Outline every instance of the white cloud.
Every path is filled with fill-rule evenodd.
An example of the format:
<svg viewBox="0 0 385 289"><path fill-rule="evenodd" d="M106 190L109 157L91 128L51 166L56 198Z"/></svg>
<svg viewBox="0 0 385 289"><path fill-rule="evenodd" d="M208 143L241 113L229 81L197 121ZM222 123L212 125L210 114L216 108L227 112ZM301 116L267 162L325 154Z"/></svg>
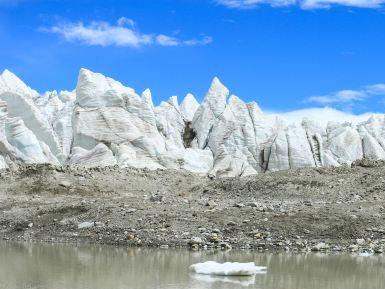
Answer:
<svg viewBox="0 0 385 289"><path fill-rule="evenodd" d="M211 43L212 41L212 37L204 36L204 37L200 39L180 40L175 37L168 36L166 35L161 34L157 36L156 37L156 41L159 45L166 46L178 46L182 45L189 46L206 45Z"/></svg>
<svg viewBox="0 0 385 289"><path fill-rule="evenodd" d="M378 8L382 6L385 2L384 0L305 0L300 3L300 5L305 9L316 9L329 8L334 5L338 5L351 7L364 8Z"/></svg>
<svg viewBox="0 0 385 289"><path fill-rule="evenodd" d="M385 84L376 84L374 85L370 85L365 88L368 93L372 95L385 95Z"/></svg>
<svg viewBox="0 0 385 289"><path fill-rule="evenodd" d="M198 39L194 39L182 41L184 42L182 43L188 46L202 45L206 45L212 43L213 40L212 37L206 36L202 37L204 38Z"/></svg>
<svg viewBox="0 0 385 289"><path fill-rule="evenodd" d="M336 99L332 97L328 96L314 96L310 97L306 100L303 102L308 102L321 104L323 105L330 104L336 102Z"/></svg>
<svg viewBox="0 0 385 289"><path fill-rule="evenodd" d="M385 95L385 84L376 84L367 86L362 89L358 90L343 90L339 91L326 95L318 96L314 96L310 97L303 102L307 103L314 103L324 105L328 105L335 104L344 105L348 104L353 105L357 102L363 101L373 96Z"/></svg>
<svg viewBox="0 0 385 289"><path fill-rule="evenodd" d="M364 101L373 100L370 98L381 96L385 96L385 84L379 84L369 85L357 90L343 90L320 96L313 96L306 99L303 103L312 103L323 106L325 107L313 107L286 112L277 112L271 111L267 113L270 117L279 116L285 119L290 123L300 123L305 118L314 120L324 126L330 121L342 123L345 122L357 123L365 121L372 115L376 115L376 113L371 112L367 112L360 114L355 114L351 112L355 108L362 109ZM377 101L381 104L381 98Z"/></svg>
<svg viewBox="0 0 385 289"><path fill-rule="evenodd" d="M78 23L68 23L54 26L46 30L50 32L59 34L64 37L67 41L78 42L89 45L102 46L121 46L138 47L142 45L149 44L153 41L151 35L142 34L132 29L122 26L112 26L108 23L104 22L93 22L87 26L80 22Z"/></svg>
<svg viewBox="0 0 385 289"><path fill-rule="evenodd" d="M254 8L260 5L269 5L273 7L292 6L299 6L303 9L325 9L335 5L339 5L344 6L362 8L378 8L382 7L385 2L385 0L215 0L216 3L223 5L229 8L247 9Z"/></svg>
<svg viewBox="0 0 385 289"><path fill-rule="evenodd" d="M94 46L99 46L138 47L146 45L152 45L156 44L162 46L182 46L205 45L210 44L213 38L205 36L201 39L193 39L185 40L163 34L145 34L140 32L136 27L136 23L131 19L124 17L120 17L115 25L111 25L110 23L101 21L94 21L87 25L82 22L73 23L73 22L62 23L49 28L40 29L41 31L53 33L61 35L66 41L79 43Z"/></svg>
<svg viewBox="0 0 385 289"><path fill-rule="evenodd" d="M345 90L344 90L340 91L339 90L336 94L336 97L339 101L344 102L354 101L358 100L359 101L364 99L368 96L366 91Z"/></svg>
<svg viewBox="0 0 385 289"><path fill-rule="evenodd" d="M216 0L216 2L220 4L230 8L247 9L254 8L258 6L258 5L267 4L271 6L276 7L294 5L296 2L296 0Z"/></svg>
<svg viewBox="0 0 385 289"><path fill-rule="evenodd" d="M165 35L161 34L157 36L156 35L156 39L157 43L163 46L176 46L180 45L180 43L178 39L174 37L172 37Z"/></svg>
<svg viewBox="0 0 385 289"><path fill-rule="evenodd" d="M357 123L366 121L370 116L378 114L371 112L367 112L360 114L355 114L350 111L357 109L362 110L365 104L364 101L373 100L370 98L381 96L385 96L385 84L379 84L369 85L357 90L343 90L320 96L313 96L306 99L303 103L313 103L324 107L313 107L295 110L288 112L282 112L268 111L267 113L270 117L274 117L278 116L286 120L290 123L300 123L305 118L313 120L325 127L329 121L342 123L347 122L358 124ZM377 100L381 104L381 98Z"/></svg>
<svg viewBox="0 0 385 289"><path fill-rule="evenodd" d="M122 17L117 20L117 24L120 26L128 25L132 27L135 27L135 21L129 18L125 17Z"/></svg>
<svg viewBox="0 0 385 289"><path fill-rule="evenodd" d="M290 112L267 112L267 116L268 115L272 117L277 116L282 117L290 123L301 123L304 118L314 120L322 126L326 127L329 121L342 123L346 122L357 123L366 121L371 116L377 114L375 113L369 112L357 115L332 108L328 107L323 108L310 108L292 111Z"/></svg>

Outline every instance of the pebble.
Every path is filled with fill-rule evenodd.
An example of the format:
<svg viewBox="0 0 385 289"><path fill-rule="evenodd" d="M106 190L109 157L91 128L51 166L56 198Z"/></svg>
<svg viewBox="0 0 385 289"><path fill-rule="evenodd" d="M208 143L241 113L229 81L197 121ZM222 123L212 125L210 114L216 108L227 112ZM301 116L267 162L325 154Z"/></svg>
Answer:
<svg viewBox="0 0 385 289"><path fill-rule="evenodd" d="M260 206L259 205L257 202L251 202L247 204L247 206L256 208Z"/></svg>
<svg viewBox="0 0 385 289"><path fill-rule="evenodd" d="M90 228L94 226L94 222L81 222L83 223L78 224L78 229L85 229Z"/></svg>
<svg viewBox="0 0 385 289"><path fill-rule="evenodd" d="M348 248L350 252L357 252L359 247L358 246L358 245L353 244L348 247Z"/></svg>
<svg viewBox="0 0 385 289"><path fill-rule="evenodd" d="M303 203L307 206L313 206L313 203L311 201L307 200Z"/></svg>
<svg viewBox="0 0 385 289"><path fill-rule="evenodd" d="M365 243L365 239L356 239L357 246L358 245L364 245Z"/></svg>
<svg viewBox="0 0 385 289"><path fill-rule="evenodd" d="M377 248L374 248L374 252L378 254L382 254L383 253L383 249L379 247L375 247Z"/></svg>
<svg viewBox="0 0 385 289"><path fill-rule="evenodd" d="M189 242L190 245L199 245L204 243L202 239L203 238L197 237L192 237Z"/></svg>
<svg viewBox="0 0 385 289"><path fill-rule="evenodd" d="M225 242L221 243L220 242L220 246L222 250L231 250L232 248L233 247L229 244Z"/></svg>
<svg viewBox="0 0 385 289"><path fill-rule="evenodd" d="M155 202L162 202L164 198L162 194L159 192L155 192L157 193L152 193L150 197L150 201Z"/></svg>
<svg viewBox="0 0 385 289"><path fill-rule="evenodd" d="M66 188L69 188L71 186L71 182L64 180L59 182L59 186Z"/></svg>
<svg viewBox="0 0 385 289"><path fill-rule="evenodd" d="M312 251L324 251L329 249L329 245L325 244L327 243L321 242L311 248Z"/></svg>
<svg viewBox="0 0 385 289"><path fill-rule="evenodd" d="M240 208L245 207L245 205L241 203L236 203L235 202L234 207Z"/></svg>
<svg viewBox="0 0 385 289"><path fill-rule="evenodd" d="M210 200L206 202L205 206L210 207L216 207L217 205L217 203L213 202L215 201Z"/></svg>

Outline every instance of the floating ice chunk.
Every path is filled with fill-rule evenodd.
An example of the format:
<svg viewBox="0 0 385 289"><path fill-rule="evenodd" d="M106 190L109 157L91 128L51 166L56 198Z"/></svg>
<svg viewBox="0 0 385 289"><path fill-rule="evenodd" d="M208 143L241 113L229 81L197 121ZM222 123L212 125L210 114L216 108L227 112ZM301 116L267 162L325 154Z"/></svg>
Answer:
<svg viewBox="0 0 385 289"><path fill-rule="evenodd" d="M244 263L233 262L219 263L212 261L206 261L208 262L194 264L190 266L190 270L196 273L201 274L208 275L231 276L250 276L258 273L262 273L266 272L266 267L260 266L255 266L254 262Z"/></svg>

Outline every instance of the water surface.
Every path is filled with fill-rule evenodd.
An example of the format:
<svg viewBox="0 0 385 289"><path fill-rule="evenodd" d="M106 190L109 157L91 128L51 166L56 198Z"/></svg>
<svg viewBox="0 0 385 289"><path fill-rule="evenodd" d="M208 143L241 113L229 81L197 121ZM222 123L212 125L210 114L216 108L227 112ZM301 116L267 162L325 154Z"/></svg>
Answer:
<svg viewBox="0 0 385 289"><path fill-rule="evenodd" d="M249 288L272 289L381 289L385 288L385 256L362 257L347 255L336 255L308 254L304 255L286 254L266 254L234 251L226 252L192 252L184 250L153 250L106 246L41 244L0 242L0 289L182 289ZM189 265L207 260L249 262L253 261L258 265L268 266L267 274L258 274L254 278L246 277L232 278L203 276L190 273L188 269Z"/></svg>

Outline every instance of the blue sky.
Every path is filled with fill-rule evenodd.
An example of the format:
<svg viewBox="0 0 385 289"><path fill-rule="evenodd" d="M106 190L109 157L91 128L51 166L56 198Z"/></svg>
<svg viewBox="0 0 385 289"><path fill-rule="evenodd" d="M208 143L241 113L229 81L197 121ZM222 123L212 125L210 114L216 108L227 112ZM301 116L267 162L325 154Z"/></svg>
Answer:
<svg viewBox="0 0 385 289"><path fill-rule="evenodd" d="M9 69L38 91L69 89L75 88L78 70L83 67L99 72L118 80L140 92L148 87L152 90L155 103L177 94L180 99L188 92L192 92L198 100L202 99L214 76L218 76L231 91L246 101L256 100L263 109L271 111L290 111L307 108L328 106L344 111L360 114L366 112L383 112L385 105L385 15L382 0L168 0L88 1L0 0L0 70Z"/></svg>

